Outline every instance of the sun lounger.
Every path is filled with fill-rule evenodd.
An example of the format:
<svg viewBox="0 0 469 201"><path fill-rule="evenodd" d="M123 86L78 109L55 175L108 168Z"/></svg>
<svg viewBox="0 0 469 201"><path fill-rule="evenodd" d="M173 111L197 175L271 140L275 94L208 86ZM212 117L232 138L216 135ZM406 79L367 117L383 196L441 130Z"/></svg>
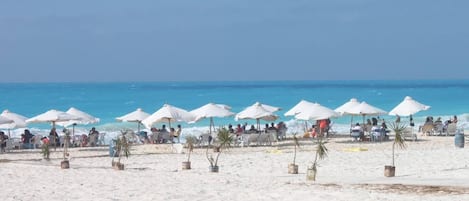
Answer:
<svg viewBox="0 0 469 201"><path fill-rule="evenodd" d="M448 123L446 135L449 136L454 136L456 134L457 130L457 124L455 123L450 123L449 125Z"/></svg>
<svg viewBox="0 0 469 201"><path fill-rule="evenodd" d="M413 133L413 127L408 127L403 131L402 135L406 141L407 140L417 141L417 135L414 131Z"/></svg>

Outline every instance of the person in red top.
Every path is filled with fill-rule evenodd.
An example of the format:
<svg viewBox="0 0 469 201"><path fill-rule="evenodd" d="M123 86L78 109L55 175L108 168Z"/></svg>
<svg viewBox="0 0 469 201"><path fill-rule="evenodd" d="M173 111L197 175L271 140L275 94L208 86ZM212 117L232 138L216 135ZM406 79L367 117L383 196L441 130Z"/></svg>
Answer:
<svg viewBox="0 0 469 201"><path fill-rule="evenodd" d="M324 133L328 131L327 130L328 124L326 119L322 119L324 120L320 120L319 125L320 131L320 135L323 136L324 136Z"/></svg>

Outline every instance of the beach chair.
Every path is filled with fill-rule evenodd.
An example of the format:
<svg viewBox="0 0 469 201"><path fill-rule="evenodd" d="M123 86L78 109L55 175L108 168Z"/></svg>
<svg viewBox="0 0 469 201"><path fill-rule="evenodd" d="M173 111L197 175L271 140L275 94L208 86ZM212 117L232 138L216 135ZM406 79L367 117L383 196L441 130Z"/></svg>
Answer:
<svg viewBox="0 0 469 201"><path fill-rule="evenodd" d="M433 134L434 130L433 132L434 127L433 124L424 124L421 129L422 135L433 135Z"/></svg>
<svg viewBox="0 0 469 201"><path fill-rule="evenodd" d="M252 133L254 134L242 134L241 137L241 142L242 140L241 145L244 146L250 146L252 142L253 143L257 143L258 141L259 135L261 134Z"/></svg>
<svg viewBox="0 0 469 201"><path fill-rule="evenodd" d="M204 146L209 146L212 142L212 136L210 134L206 133L207 134L202 134L200 135L197 143L199 147Z"/></svg>
<svg viewBox="0 0 469 201"><path fill-rule="evenodd" d="M449 136L454 136L456 134L457 130L457 124L455 123L450 123L449 125L448 123L446 135Z"/></svg>
<svg viewBox="0 0 469 201"><path fill-rule="evenodd" d="M439 124L435 124L433 130L433 134L436 135L443 135L444 131L444 125L441 123L437 123Z"/></svg>
<svg viewBox="0 0 469 201"><path fill-rule="evenodd" d="M417 135L414 131L413 133L413 127L409 127L405 128L402 134L402 135L406 141L407 140L417 141Z"/></svg>
<svg viewBox="0 0 469 201"><path fill-rule="evenodd" d="M273 140L274 142L275 137L270 133L260 133L262 134L258 134L257 143L259 145L270 145L271 147Z"/></svg>
<svg viewBox="0 0 469 201"><path fill-rule="evenodd" d="M277 134L277 138L278 140L282 140L286 139L286 135L287 129L281 129L279 130L278 130Z"/></svg>
<svg viewBox="0 0 469 201"><path fill-rule="evenodd" d="M362 136L362 132L361 130L353 129L351 131L351 137L352 137L354 141L358 141L361 137Z"/></svg>
<svg viewBox="0 0 469 201"><path fill-rule="evenodd" d="M377 141L381 141L383 140L382 131L381 129L377 128L375 129L373 129L371 135L371 140L375 142Z"/></svg>

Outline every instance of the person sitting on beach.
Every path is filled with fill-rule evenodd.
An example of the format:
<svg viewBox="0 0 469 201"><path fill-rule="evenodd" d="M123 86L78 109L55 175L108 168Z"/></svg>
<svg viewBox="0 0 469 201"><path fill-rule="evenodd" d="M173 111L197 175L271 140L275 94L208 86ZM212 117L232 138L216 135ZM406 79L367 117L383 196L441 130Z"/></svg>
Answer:
<svg viewBox="0 0 469 201"><path fill-rule="evenodd" d="M378 119L374 117L372 117L371 122L372 120L372 125L375 126L379 125L378 124Z"/></svg>
<svg viewBox="0 0 469 201"><path fill-rule="evenodd" d="M52 145L56 146L54 147L60 146L60 139L57 132L56 133L56 129L57 128L53 127L50 132L49 135L49 140L52 141L53 144Z"/></svg>
<svg viewBox="0 0 469 201"><path fill-rule="evenodd" d="M454 115L452 121L452 123L457 123L458 121L457 117L458 116Z"/></svg>
<svg viewBox="0 0 469 201"><path fill-rule="evenodd" d="M269 124L265 124L264 132L267 133L269 129Z"/></svg>
<svg viewBox="0 0 469 201"><path fill-rule="evenodd" d="M171 127L169 132L170 140L173 144L174 142L174 140L176 133L175 129L172 127Z"/></svg>
<svg viewBox="0 0 469 201"><path fill-rule="evenodd" d="M234 133L235 132L232 125L230 123L228 126L228 129L230 133Z"/></svg>
<svg viewBox="0 0 469 201"><path fill-rule="evenodd" d="M251 125L250 129L248 130L250 134L251 133L257 133L258 132L254 125Z"/></svg>
<svg viewBox="0 0 469 201"><path fill-rule="evenodd" d="M32 134L31 133L28 129L25 129L23 134L21 135L22 137L21 141L24 145L29 146L30 143L32 143L31 140L33 139L34 135Z"/></svg>
<svg viewBox="0 0 469 201"><path fill-rule="evenodd" d="M178 142L179 143L180 143L180 139L179 139L181 135L182 131L182 129L181 125L177 125L177 127L174 137L177 138Z"/></svg>
<svg viewBox="0 0 469 201"><path fill-rule="evenodd" d="M270 128L269 126L268 130L273 130L277 131L277 128L276 128L274 123L271 123Z"/></svg>
<svg viewBox="0 0 469 201"><path fill-rule="evenodd" d="M166 130L166 125L163 124L161 129L158 131L163 132L168 132L167 128Z"/></svg>
<svg viewBox="0 0 469 201"><path fill-rule="evenodd" d="M352 137L356 138L363 139L364 135L363 129L360 125L359 123L356 123L354 127L352 129Z"/></svg>
<svg viewBox="0 0 469 201"><path fill-rule="evenodd" d="M8 140L8 135L7 137L3 131L0 131L0 153L1 153L5 152L7 140Z"/></svg>
<svg viewBox="0 0 469 201"><path fill-rule="evenodd" d="M328 124L326 119L323 119L319 121L319 134L322 138L326 132L327 133Z"/></svg>
<svg viewBox="0 0 469 201"><path fill-rule="evenodd" d="M88 137L90 144L90 146L95 146L97 141L99 137L99 132L94 128L96 127L92 127L92 128L89 132Z"/></svg>
<svg viewBox="0 0 469 201"><path fill-rule="evenodd" d="M380 128L381 130L381 136L384 137L385 140L387 137L387 131L388 133L387 128L387 126L384 120L383 121Z"/></svg>
<svg viewBox="0 0 469 201"><path fill-rule="evenodd" d="M244 133L244 131L240 124L237 124L236 132L235 132L237 136L243 135L241 134Z"/></svg>

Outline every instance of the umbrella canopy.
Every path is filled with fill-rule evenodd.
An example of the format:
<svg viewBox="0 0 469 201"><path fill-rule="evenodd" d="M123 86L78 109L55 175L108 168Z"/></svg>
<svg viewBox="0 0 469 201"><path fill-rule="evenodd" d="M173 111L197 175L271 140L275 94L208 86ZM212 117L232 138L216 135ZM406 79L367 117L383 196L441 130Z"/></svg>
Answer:
<svg viewBox="0 0 469 201"><path fill-rule="evenodd" d="M232 116L236 113L231 112L229 106L221 104L208 103L208 104L189 112L196 116L194 122L198 121L205 118L210 118L209 132L212 133L212 129L210 128L214 127L213 118L214 117L222 118Z"/></svg>
<svg viewBox="0 0 469 201"><path fill-rule="evenodd" d="M310 107L314 105L315 103L310 102L305 100L302 100L298 103L292 108L283 115L286 116L294 116L300 113L301 112L305 111Z"/></svg>
<svg viewBox="0 0 469 201"><path fill-rule="evenodd" d="M0 124L10 124L15 122L13 120L6 117L0 116Z"/></svg>
<svg viewBox="0 0 469 201"><path fill-rule="evenodd" d="M227 109L226 105L215 104L213 103L209 103L199 108L190 111L195 117L195 122L205 118L209 118L218 117L220 118L232 116L236 114Z"/></svg>
<svg viewBox="0 0 469 201"><path fill-rule="evenodd" d="M89 114L77 109L73 107L70 108L70 109L65 112L72 115L73 115L79 118L80 119L61 122L57 123L57 124L65 127L76 124L81 124L83 125L97 123L101 120L100 119L92 116Z"/></svg>
<svg viewBox="0 0 469 201"><path fill-rule="evenodd" d="M356 98L351 98L349 101L340 106L333 111L340 113L341 114L347 113L346 112L351 110L352 108L356 107L361 104L360 103Z"/></svg>
<svg viewBox="0 0 469 201"><path fill-rule="evenodd" d="M55 123L58 122L63 122L71 120L77 120L80 118L74 115L70 114L69 114L65 112L56 110L49 110L49 111L26 120L26 123L47 123L49 122L53 124L53 127L55 127Z"/></svg>
<svg viewBox="0 0 469 201"><path fill-rule="evenodd" d="M348 110L344 112L344 114L357 115L379 115L386 114L387 112L379 108L373 106L363 101L358 105L355 107L353 107Z"/></svg>
<svg viewBox="0 0 469 201"><path fill-rule="evenodd" d="M195 120L195 116L187 111L183 109L169 105L170 104L164 104L163 107L142 121L142 122L146 127L150 128L153 124L161 122L168 122L169 124L169 128L171 128L171 122L191 122Z"/></svg>
<svg viewBox="0 0 469 201"><path fill-rule="evenodd" d="M406 96L403 101L399 104L393 109L389 112L389 116L390 115L409 116L421 111L426 110L427 110L431 107L426 105L425 105L415 100L411 97L410 96Z"/></svg>
<svg viewBox="0 0 469 201"><path fill-rule="evenodd" d="M116 118L117 121L126 122L137 122L137 132L140 132L140 125L142 121L150 116L151 115L145 112L140 108L137 108L136 110L123 116L119 117Z"/></svg>
<svg viewBox="0 0 469 201"><path fill-rule="evenodd" d="M254 119L257 121L258 129L260 129L260 119L267 121L273 121L279 118L278 117L278 116L274 114L274 111L266 109L262 103L261 105L258 101L253 105L248 107L244 110L240 112L235 116L235 120L237 121L241 119Z"/></svg>
<svg viewBox="0 0 469 201"><path fill-rule="evenodd" d="M140 122L149 117L151 115L145 112L140 108L139 108L134 111L125 115L121 116L122 117L117 117L116 120L126 122Z"/></svg>
<svg viewBox="0 0 469 201"><path fill-rule="evenodd" d="M273 112L280 111L281 109L280 107L270 106L272 105L263 104L259 102L255 102L257 103L253 104L253 106L259 104L266 110L273 113Z"/></svg>
<svg viewBox="0 0 469 201"><path fill-rule="evenodd" d="M11 123L0 124L0 128L13 129L18 128L22 128L26 127L26 123L27 117L11 112L8 110L4 110L0 115L2 117L9 119L14 121Z"/></svg>
<svg viewBox="0 0 469 201"><path fill-rule="evenodd" d="M240 119L260 119L268 121L273 121L275 120L279 117L273 113L275 112L264 107L266 105L261 104L257 102L253 105L248 107L244 110L240 112L235 116L235 120L237 121Z"/></svg>
<svg viewBox="0 0 469 201"><path fill-rule="evenodd" d="M295 115L295 118L301 120L316 120L327 119L332 117L336 117L340 116L340 114L331 109L328 108L317 103L313 103L313 104L306 108L301 112Z"/></svg>

